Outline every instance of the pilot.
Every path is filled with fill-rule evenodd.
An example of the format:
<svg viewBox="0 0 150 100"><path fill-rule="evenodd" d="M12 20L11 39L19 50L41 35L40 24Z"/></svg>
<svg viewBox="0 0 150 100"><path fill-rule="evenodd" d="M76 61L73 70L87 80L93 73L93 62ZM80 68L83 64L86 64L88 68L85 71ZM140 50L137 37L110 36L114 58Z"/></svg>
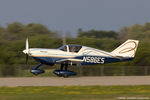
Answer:
<svg viewBox="0 0 150 100"><path fill-rule="evenodd" d="M71 48L71 52L75 52L75 47L73 45Z"/></svg>

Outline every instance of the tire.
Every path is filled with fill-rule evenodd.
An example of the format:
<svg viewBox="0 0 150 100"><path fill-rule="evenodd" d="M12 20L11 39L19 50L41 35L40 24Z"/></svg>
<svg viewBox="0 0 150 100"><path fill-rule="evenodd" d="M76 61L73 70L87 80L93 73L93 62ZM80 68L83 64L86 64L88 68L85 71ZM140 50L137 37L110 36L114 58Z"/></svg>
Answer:
<svg viewBox="0 0 150 100"><path fill-rule="evenodd" d="M67 78L70 77L66 74L62 76L65 78Z"/></svg>

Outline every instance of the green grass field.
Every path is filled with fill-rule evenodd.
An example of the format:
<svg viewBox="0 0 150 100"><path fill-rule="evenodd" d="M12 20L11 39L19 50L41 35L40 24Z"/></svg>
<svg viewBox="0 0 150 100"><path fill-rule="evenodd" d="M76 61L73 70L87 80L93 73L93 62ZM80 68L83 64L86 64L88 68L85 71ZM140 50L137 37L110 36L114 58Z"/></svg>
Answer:
<svg viewBox="0 0 150 100"><path fill-rule="evenodd" d="M117 97L149 97L150 99L150 86L66 86L56 87L49 86L45 87L0 87L0 100L117 100Z"/></svg>

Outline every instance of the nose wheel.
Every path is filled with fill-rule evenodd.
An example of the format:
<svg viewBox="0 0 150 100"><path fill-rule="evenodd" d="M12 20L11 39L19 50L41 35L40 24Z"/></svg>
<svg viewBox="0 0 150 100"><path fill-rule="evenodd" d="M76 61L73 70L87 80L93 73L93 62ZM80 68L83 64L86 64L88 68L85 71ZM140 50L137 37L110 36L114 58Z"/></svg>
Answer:
<svg viewBox="0 0 150 100"><path fill-rule="evenodd" d="M38 69L42 64L41 63L39 64L30 70L31 73L35 75L37 75L41 74L45 72L44 70Z"/></svg>

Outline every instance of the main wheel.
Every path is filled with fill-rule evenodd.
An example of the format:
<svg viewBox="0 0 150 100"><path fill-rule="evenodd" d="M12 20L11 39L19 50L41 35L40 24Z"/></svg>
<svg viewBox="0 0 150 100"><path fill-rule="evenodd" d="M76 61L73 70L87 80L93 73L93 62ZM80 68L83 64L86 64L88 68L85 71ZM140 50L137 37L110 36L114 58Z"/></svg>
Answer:
<svg viewBox="0 0 150 100"><path fill-rule="evenodd" d="M62 76L65 78L67 78L70 77L66 74Z"/></svg>

